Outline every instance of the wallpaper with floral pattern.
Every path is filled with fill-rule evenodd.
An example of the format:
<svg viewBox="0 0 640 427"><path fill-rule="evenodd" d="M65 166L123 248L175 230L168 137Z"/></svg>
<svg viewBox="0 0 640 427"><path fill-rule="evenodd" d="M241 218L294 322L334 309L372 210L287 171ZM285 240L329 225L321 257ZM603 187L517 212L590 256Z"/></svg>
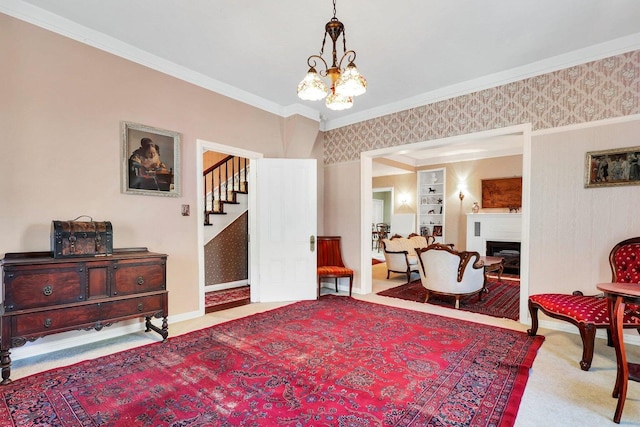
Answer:
<svg viewBox="0 0 640 427"><path fill-rule="evenodd" d="M211 285L246 280L248 276L248 214L245 212L217 236L205 245L204 255L205 261L205 285Z"/></svg>
<svg viewBox="0 0 640 427"><path fill-rule="evenodd" d="M361 152L370 150L483 131L531 122L533 130L545 129L640 113L640 50L638 50L511 83L387 115L328 131L325 135L324 160L326 164L340 163L359 159Z"/></svg>

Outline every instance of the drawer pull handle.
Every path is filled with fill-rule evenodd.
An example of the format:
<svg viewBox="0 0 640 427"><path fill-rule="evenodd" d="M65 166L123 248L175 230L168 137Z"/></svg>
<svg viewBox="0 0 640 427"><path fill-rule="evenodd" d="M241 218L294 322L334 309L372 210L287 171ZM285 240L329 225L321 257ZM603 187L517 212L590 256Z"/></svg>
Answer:
<svg viewBox="0 0 640 427"><path fill-rule="evenodd" d="M50 296L53 292L53 287L50 285L48 285L43 288L43 294L46 296Z"/></svg>
<svg viewBox="0 0 640 427"><path fill-rule="evenodd" d="M141 303L140 302L137 306L138 311L141 312L143 311L143 304Z"/></svg>
<svg viewBox="0 0 640 427"><path fill-rule="evenodd" d="M144 284L144 280L142 276L138 276L137 279L137 283L138 285L142 285Z"/></svg>
<svg viewBox="0 0 640 427"><path fill-rule="evenodd" d="M48 328L51 327L52 323L52 320L50 318L46 318L48 319L45 319L44 323L44 327Z"/></svg>

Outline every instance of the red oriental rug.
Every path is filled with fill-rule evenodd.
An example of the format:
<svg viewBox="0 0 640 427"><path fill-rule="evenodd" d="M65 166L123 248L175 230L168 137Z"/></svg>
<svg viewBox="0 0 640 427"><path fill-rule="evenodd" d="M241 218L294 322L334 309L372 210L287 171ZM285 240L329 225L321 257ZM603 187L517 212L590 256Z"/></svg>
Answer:
<svg viewBox="0 0 640 427"><path fill-rule="evenodd" d="M213 291L205 293L205 313L209 313L239 306L245 305L250 303L250 285L216 291Z"/></svg>
<svg viewBox="0 0 640 427"><path fill-rule="evenodd" d="M519 280L509 279L502 278L500 282L496 277L490 276L487 279L487 288L490 292L482 294L482 300L478 301L478 294L464 297L460 299L460 310L483 314L494 317L518 320L519 316L519 308L520 284ZM426 290L419 279L418 280L376 293L379 295L393 297L411 301L424 302L426 297ZM449 308L455 309L455 298L448 296L441 296L432 294L429 299L428 304L432 304Z"/></svg>
<svg viewBox="0 0 640 427"><path fill-rule="evenodd" d="M19 379L1 388L0 425L5 426L277 426L511 426L514 422L532 363L544 337L530 337L525 333L336 296L328 295L318 300L299 302L288 306L242 318L152 344Z"/></svg>

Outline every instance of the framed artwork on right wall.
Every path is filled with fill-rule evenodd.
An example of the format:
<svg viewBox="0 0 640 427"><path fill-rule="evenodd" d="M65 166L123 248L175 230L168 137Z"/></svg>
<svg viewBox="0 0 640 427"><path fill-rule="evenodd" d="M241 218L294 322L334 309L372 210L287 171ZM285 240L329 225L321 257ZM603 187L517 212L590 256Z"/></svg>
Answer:
<svg viewBox="0 0 640 427"><path fill-rule="evenodd" d="M585 188L589 188L624 185L640 185L640 146L633 147L587 152L585 162Z"/></svg>

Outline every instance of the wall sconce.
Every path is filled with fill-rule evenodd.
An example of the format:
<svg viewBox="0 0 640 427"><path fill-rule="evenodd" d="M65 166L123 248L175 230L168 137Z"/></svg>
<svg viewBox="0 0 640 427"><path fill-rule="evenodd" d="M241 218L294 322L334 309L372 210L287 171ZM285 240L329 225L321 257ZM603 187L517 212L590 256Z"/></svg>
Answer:
<svg viewBox="0 0 640 427"><path fill-rule="evenodd" d="M460 183L458 186L459 194L458 196L461 202L462 202L465 196L466 189L466 185L464 183Z"/></svg>
<svg viewBox="0 0 640 427"><path fill-rule="evenodd" d="M409 195L405 193L406 194L401 194L399 198L400 203L402 206L406 206L408 204L409 200Z"/></svg>

